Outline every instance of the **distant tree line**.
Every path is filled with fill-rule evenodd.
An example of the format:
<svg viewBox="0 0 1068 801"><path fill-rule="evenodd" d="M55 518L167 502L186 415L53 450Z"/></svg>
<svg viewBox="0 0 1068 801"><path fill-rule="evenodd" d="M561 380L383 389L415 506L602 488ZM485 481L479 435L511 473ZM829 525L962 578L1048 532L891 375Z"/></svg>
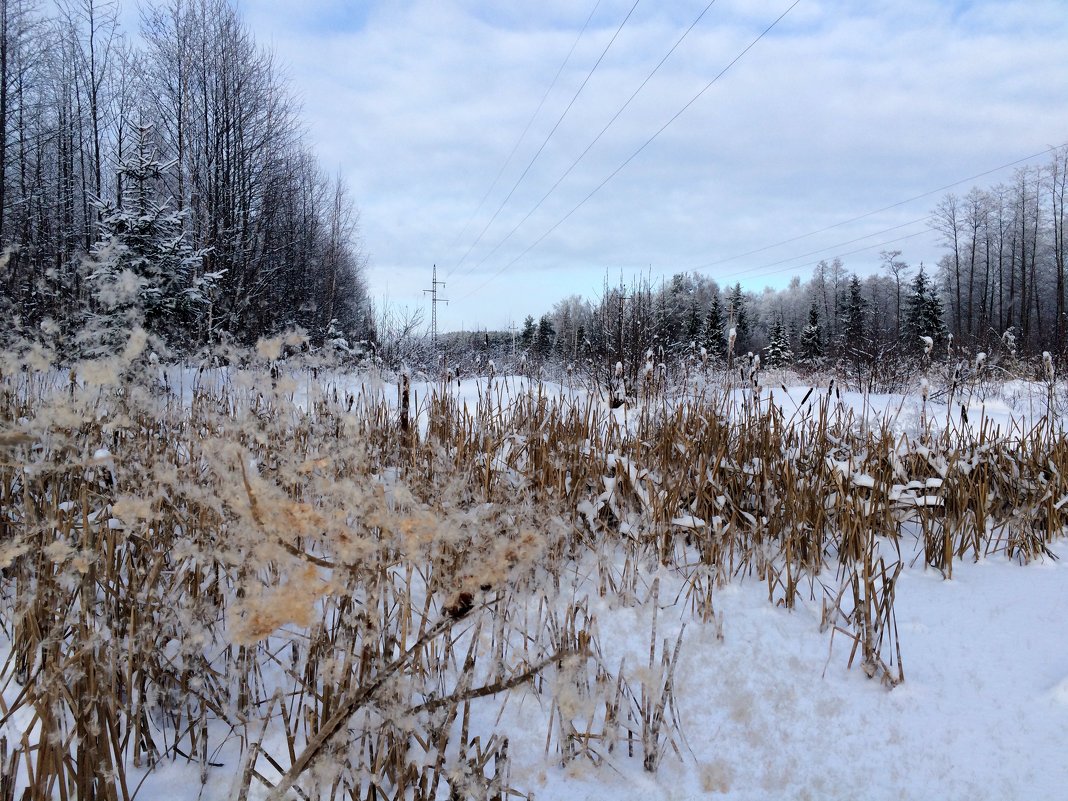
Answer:
<svg viewBox="0 0 1068 801"><path fill-rule="evenodd" d="M0 314L11 323L0 334L38 336L43 329L68 346L86 321L113 322L131 306L141 304L138 321L180 352L223 340L247 343L284 328L301 326L315 342L374 338L374 322L364 283L357 214L340 178L332 178L319 167L304 138L295 103L270 52L258 46L228 0L164 0L142 6L141 45L135 47L119 28L117 0L0 1ZM97 335L94 345L107 347L108 333Z"/></svg>
<svg viewBox="0 0 1068 801"><path fill-rule="evenodd" d="M517 350L525 364L572 368L609 383L621 364L625 381L632 386L651 363L672 371L687 364L718 365L759 354L765 366L829 369L867 375L922 358L940 359L984 352L1022 357L1049 351L1059 359L1066 355L1065 206L1068 148L1059 148L1047 165L1017 170L1012 181L987 190L973 189L964 198L948 194L931 214L931 225L940 232L947 251L935 265L909 264L898 249L881 252L881 270L864 278L850 272L839 258L819 262L807 282L797 277L783 290L745 291L740 284L721 286L707 275L680 273L658 284L642 276L605 285L599 299L566 298L538 318L528 317L519 332ZM498 359L510 353L507 338L486 335L485 341L499 342ZM458 357L464 348L458 340L453 348Z"/></svg>

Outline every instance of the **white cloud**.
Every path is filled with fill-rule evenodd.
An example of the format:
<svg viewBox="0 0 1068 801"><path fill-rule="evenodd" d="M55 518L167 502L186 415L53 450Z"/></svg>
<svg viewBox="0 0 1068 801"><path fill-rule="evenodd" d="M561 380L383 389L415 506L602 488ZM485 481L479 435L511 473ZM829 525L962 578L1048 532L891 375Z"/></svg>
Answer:
<svg viewBox="0 0 1068 801"><path fill-rule="evenodd" d="M541 311L566 294L597 291L606 271L669 273L752 250L862 214L1068 140L1068 61L1062 56L1068 21L1058 0L1021 2L804 2L570 219L487 288L465 298L554 224L674 114L789 4L786 0L719 0L627 111L552 196L494 256L477 266L571 163L705 5L704 0L640 6L510 202L459 271L451 271L528 162L631 5L630 0L606 0L492 197L460 236L590 12L572 1L505 5L468 0L361 3L361 17L345 17L350 4L327 0L296 4L272 0L243 0L242 9L260 39L273 44L289 68L323 164L343 171L360 207L373 289L400 303L420 303L434 262L449 276L443 322L498 326ZM790 263L760 269L774 262L919 218L938 200L934 197L796 243L718 265L709 272L723 281L787 281ZM932 235L902 241L906 259L931 261L938 256ZM870 270L877 262L877 250L845 258L850 269ZM923 229L917 226L869 240L875 242Z"/></svg>

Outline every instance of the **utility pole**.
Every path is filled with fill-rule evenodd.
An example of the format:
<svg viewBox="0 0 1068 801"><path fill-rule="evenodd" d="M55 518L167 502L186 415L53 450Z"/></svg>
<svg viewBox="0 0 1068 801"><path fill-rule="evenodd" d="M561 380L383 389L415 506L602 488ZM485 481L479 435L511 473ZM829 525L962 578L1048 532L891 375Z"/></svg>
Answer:
<svg viewBox="0 0 1068 801"><path fill-rule="evenodd" d="M433 268L432 281L432 285L431 289L424 289L424 294L431 294L432 313L431 318L432 347L437 350L438 329L437 320L437 307L438 303L444 303L447 305L449 301L438 297L438 286L445 287L445 281L438 281L436 277L436 263Z"/></svg>
<svg viewBox="0 0 1068 801"><path fill-rule="evenodd" d="M512 345L512 356L513 362L515 362L516 356L516 336L517 328L514 322L515 321L511 321L509 327L511 333Z"/></svg>

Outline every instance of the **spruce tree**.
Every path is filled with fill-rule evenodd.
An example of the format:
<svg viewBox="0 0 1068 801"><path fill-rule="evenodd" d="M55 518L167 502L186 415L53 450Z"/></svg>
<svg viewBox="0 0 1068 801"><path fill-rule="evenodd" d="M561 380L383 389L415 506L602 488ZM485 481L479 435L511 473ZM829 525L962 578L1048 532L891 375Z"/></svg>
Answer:
<svg viewBox="0 0 1068 801"><path fill-rule="evenodd" d="M811 367L816 366L822 358L823 354L822 335L819 319L818 303L814 300L811 305L806 326L802 329L800 337L800 358L802 363Z"/></svg>
<svg viewBox="0 0 1068 801"><path fill-rule="evenodd" d="M733 327L736 332L736 339L734 350L734 356L744 353L749 343L749 325L747 304L739 282L731 291L728 301L728 327Z"/></svg>
<svg viewBox="0 0 1068 801"><path fill-rule="evenodd" d="M539 358L544 360L551 354L555 339L555 330L550 316L546 314L541 316L534 337L534 349Z"/></svg>
<svg viewBox="0 0 1068 801"><path fill-rule="evenodd" d="M692 342L697 342L700 336L702 323L699 305L696 292L692 296L686 313L684 334L685 338L684 346L688 350Z"/></svg>
<svg viewBox="0 0 1068 801"><path fill-rule="evenodd" d="M867 335L865 320L867 302L863 297L859 278L854 273L850 280L844 310L843 343L846 350L854 350L862 347Z"/></svg>
<svg viewBox="0 0 1068 801"><path fill-rule="evenodd" d="M781 314L776 320L770 333L769 344L765 349L765 360L768 367L773 368L779 368L790 364L793 360L793 355Z"/></svg>
<svg viewBox="0 0 1068 801"><path fill-rule="evenodd" d="M701 335L701 344L706 350L710 357L717 358L722 358L726 353L725 327L724 314L718 290L712 293L710 303L703 323Z"/></svg>
<svg viewBox="0 0 1068 801"><path fill-rule="evenodd" d="M944 314L942 302L935 287L928 279L922 264L919 271L912 282L908 296L903 332L907 349L915 351L922 349L922 337L930 337L936 342L942 340L947 332L943 319Z"/></svg>
<svg viewBox="0 0 1068 801"><path fill-rule="evenodd" d="M667 292L663 288L656 294L654 314L654 341L659 352L657 358L660 358L659 353L665 354L674 352L677 346L679 330L676 321L672 315Z"/></svg>
<svg viewBox="0 0 1068 801"><path fill-rule="evenodd" d="M142 125L138 130L134 155L120 164L117 175L122 190L118 205L97 199L94 203L100 214L100 236L90 250L90 272L88 279L94 288L94 301L83 340L92 355L108 355L118 350L133 327L139 325L167 345L180 347L208 328L201 319L210 307L211 298L222 272L198 274L203 255L190 246L183 232L183 214L171 208L168 200L160 201L156 190L166 166L157 161L150 143L151 127Z"/></svg>
<svg viewBox="0 0 1068 801"><path fill-rule="evenodd" d="M520 335L520 343L523 348L527 349L531 347L534 341L536 334L536 326L534 317L529 315L525 318L522 331Z"/></svg>

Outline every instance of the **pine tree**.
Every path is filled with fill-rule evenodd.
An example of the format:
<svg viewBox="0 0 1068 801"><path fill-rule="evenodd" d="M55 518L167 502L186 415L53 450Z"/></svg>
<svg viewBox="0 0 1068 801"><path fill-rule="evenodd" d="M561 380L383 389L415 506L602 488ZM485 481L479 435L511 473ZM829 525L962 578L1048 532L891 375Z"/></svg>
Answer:
<svg viewBox="0 0 1068 801"><path fill-rule="evenodd" d="M818 302L814 300L811 305L808 318L808 322L801 332L800 339L800 358L802 363L808 366L816 366L822 358L823 354L822 333L819 318Z"/></svg>
<svg viewBox="0 0 1068 801"><path fill-rule="evenodd" d="M942 340L947 332L943 319L943 306L936 289L927 278L922 263L919 270L912 282L907 300L907 305L904 323L905 346L910 350L918 350L922 348L922 337L930 337L936 342Z"/></svg>
<svg viewBox="0 0 1068 801"><path fill-rule="evenodd" d="M200 318L210 307L211 297L222 273L197 274L203 256L189 245L183 231L183 214L170 208L169 201L159 201L156 191L165 168L154 156L149 140L152 128L143 125L138 129L135 154L120 165L117 175L122 191L118 205L97 199L94 203L100 214L100 236L89 252L91 257L88 280L94 288L94 303L84 341L93 355L113 354L125 339L129 330L138 325L170 346L188 345L198 329L204 331Z"/></svg>
<svg viewBox="0 0 1068 801"><path fill-rule="evenodd" d="M765 360L768 367L773 368L779 368L789 364L793 361L793 355L781 314L776 320L770 333L769 344L765 349Z"/></svg>

